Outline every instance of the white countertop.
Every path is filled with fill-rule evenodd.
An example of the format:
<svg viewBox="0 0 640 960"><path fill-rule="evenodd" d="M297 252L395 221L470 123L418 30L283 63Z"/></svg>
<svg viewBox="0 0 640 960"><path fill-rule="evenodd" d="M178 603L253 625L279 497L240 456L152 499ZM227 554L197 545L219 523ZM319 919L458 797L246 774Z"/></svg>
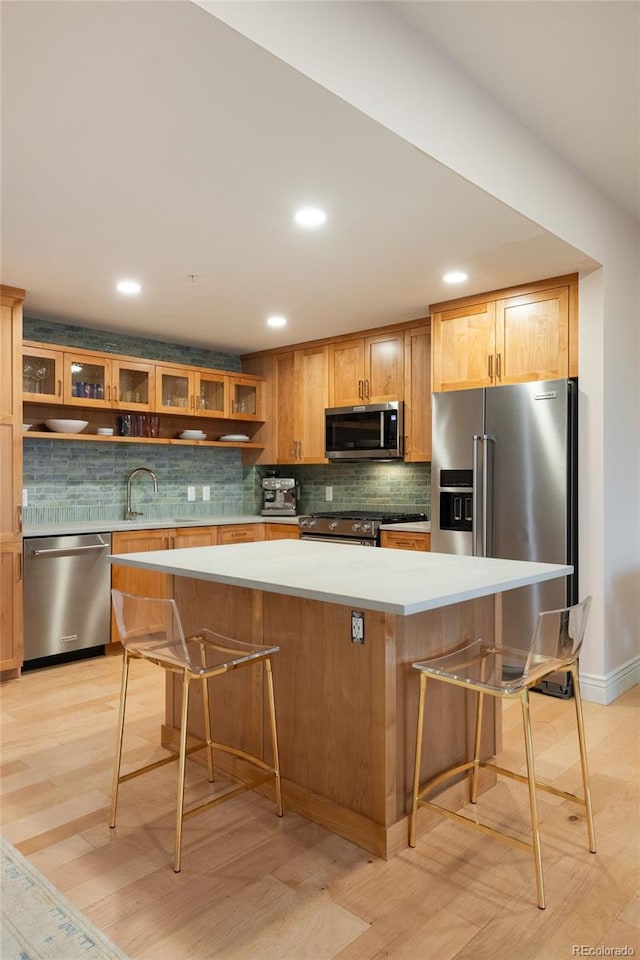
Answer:
<svg viewBox="0 0 640 960"><path fill-rule="evenodd" d="M246 523L273 523L298 524L298 517L250 515L213 515L208 517L156 519L143 517L133 521L88 521L77 523L62 522L44 525L26 525L23 534L25 538L84 534L89 533L104 533L134 530L143 530L208 526L231 525Z"/></svg>
<svg viewBox="0 0 640 960"><path fill-rule="evenodd" d="M401 615L408 615L568 575L573 572L572 566L405 551L368 549L360 546L291 540L200 547L110 556L109 562L192 578L219 582L243 587Z"/></svg>

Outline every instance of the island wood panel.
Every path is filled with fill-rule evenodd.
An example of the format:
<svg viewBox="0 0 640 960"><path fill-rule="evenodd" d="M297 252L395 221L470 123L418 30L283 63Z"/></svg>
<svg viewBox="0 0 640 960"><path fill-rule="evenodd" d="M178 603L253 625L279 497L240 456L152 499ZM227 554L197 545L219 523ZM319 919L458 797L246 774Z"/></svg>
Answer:
<svg viewBox="0 0 640 960"><path fill-rule="evenodd" d="M406 846L416 724L418 679L410 663L459 646L480 635L491 636L494 624L494 597L488 597L406 618L364 610L365 643L351 643L351 607L176 576L173 589L189 632L205 624L231 636L280 646L273 662L283 792L287 806L384 858ZM212 682L214 738L271 758L271 749L262 677L258 671L244 671ZM423 777L468 756L475 702L456 688L434 684L428 702L428 729L423 758ZM170 678L163 742L168 746L176 743L180 698L180 678ZM200 691L195 687L188 731L195 736L203 735ZM486 707L483 754L493 755L495 734L491 705ZM239 763L224 755L216 756L216 766L241 779L247 779ZM464 803L467 785L456 800Z"/></svg>
<svg viewBox="0 0 640 960"><path fill-rule="evenodd" d="M204 626L222 635L253 643L262 643L262 592L189 578L173 577L173 591L186 635L195 634ZM253 754L271 759L271 741L269 724L264 722L266 707L263 686L263 668L244 667L209 681L213 739L223 743L228 743ZM182 678L167 672L167 700L166 723L162 738L164 745L176 746L182 700ZM202 695L201 683L191 683L188 731L195 737L204 738ZM214 762L222 768L231 768L236 776L243 778L243 765L217 753ZM207 754L203 751L199 758L205 763ZM254 767L251 776L256 776Z"/></svg>
<svg viewBox="0 0 640 960"><path fill-rule="evenodd" d="M395 659L398 707L396 719L397 779L400 788L397 792L396 819L410 813L419 687L419 674L411 665L425 658L451 652L480 637L494 638L495 608L494 597L487 597L407 617L397 619L396 655ZM476 698L460 687L431 680L427 684L424 733L421 758L421 783L445 768L473 757L475 722ZM483 760L495 755L498 701L486 696L483 708L481 753ZM495 773L481 770L483 789L495 781Z"/></svg>
<svg viewBox="0 0 640 960"><path fill-rule="evenodd" d="M287 524L269 523L265 525L265 538L268 540L291 539L300 539L300 532L298 524Z"/></svg>

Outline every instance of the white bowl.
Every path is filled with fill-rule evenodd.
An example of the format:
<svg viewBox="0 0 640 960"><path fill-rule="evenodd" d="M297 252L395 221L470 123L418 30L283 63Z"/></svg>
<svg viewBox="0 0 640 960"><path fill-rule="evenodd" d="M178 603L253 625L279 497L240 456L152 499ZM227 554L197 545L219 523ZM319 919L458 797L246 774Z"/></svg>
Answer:
<svg viewBox="0 0 640 960"><path fill-rule="evenodd" d="M202 440L206 439L206 435L203 431L197 430L184 430L179 436L179 438L184 439L198 440Z"/></svg>
<svg viewBox="0 0 640 960"><path fill-rule="evenodd" d="M79 433L87 427L88 421L76 419L50 419L45 421L46 427L53 432L74 434Z"/></svg>
<svg viewBox="0 0 640 960"><path fill-rule="evenodd" d="M220 441L233 442L245 442L250 440L249 435L239 434L231 434L229 435L224 435L220 437Z"/></svg>
<svg viewBox="0 0 640 960"><path fill-rule="evenodd" d="M114 432L113 428L97 428L96 433L100 436L112 436Z"/></svg>
<svg viewBox="0 0 640 960"><path fill-rule="evenodd" d="M25 432L31 429L32 424L28 424L24 423L22 425L23 432L24 430Z"/></svg>

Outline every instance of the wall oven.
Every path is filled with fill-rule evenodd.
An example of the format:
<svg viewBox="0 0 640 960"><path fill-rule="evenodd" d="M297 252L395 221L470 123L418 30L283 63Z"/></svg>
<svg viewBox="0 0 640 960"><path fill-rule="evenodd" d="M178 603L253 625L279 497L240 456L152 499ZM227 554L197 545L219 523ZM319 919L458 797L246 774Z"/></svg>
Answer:
<svg viewBox="0 0 640 960"><path fill-rule="evenodd" d="M361 405L350 407L329 408L325 410L325 455L330 460L347 461L371 459L376 460L402 459L404 451L403 444L403 401Z"/></svg>

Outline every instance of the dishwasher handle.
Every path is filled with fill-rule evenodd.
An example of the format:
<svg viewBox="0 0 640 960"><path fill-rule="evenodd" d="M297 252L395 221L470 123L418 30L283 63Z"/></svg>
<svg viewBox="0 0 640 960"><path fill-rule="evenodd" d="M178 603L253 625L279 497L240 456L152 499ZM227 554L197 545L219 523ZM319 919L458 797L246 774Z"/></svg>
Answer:
<svg viewBox="0 0 640 960"><path fill-rule="evenodd" d="M97 544L94 544L69 547L50 548L40 549L34 548L31 552L33 556L58 556L74 553L101 550L108 549L109 545L105 543L101 542Z"/></svg>

